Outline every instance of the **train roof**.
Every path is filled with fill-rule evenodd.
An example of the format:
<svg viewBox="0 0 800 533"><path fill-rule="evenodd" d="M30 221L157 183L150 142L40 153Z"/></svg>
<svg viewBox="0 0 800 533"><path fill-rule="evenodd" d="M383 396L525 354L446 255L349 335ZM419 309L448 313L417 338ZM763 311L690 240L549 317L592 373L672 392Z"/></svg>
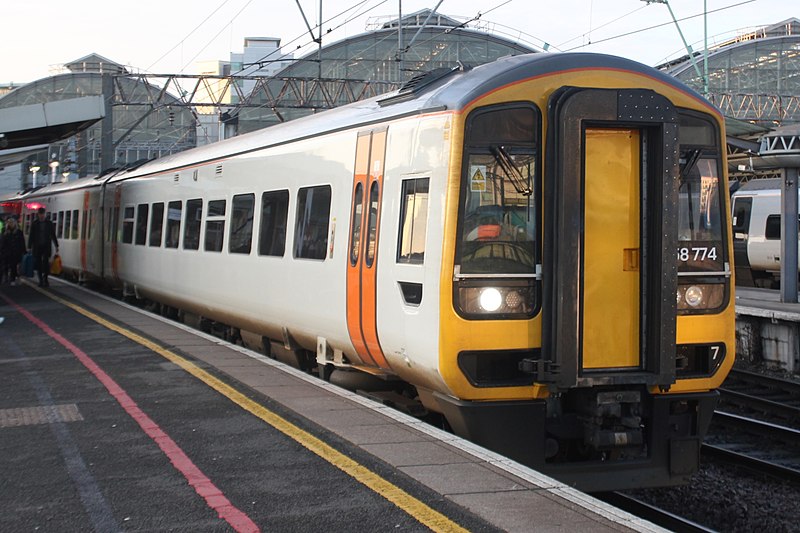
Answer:
<svg viewBox="0 0 800 533"><path fill-rule="evenodd" d="M736 191L735 195L748 195L771 194L780 193L781 189L782 181L780 178L763 178L761 179L753 179L744 184Z"/></svg>
<svg viewBox="0 0 800 533"><path fill-rule="evenodd" d="M102 182L111 182L166 172L189 166L208 163L292 141L393 119L436 111L460 111L481 96L513 83L561 71L598 68L634 72L656 79L665 84L673 86L704 103L703 97L676 79L645 65L623 58L601 54L579 53L535 53L502 58L474 68L456 69L445 73L437 72L433 81L420 83L416 80L418 87L405 86L394 92L357 102L215 143L166 156L129 169L118 170L96 179Z"/></svg>

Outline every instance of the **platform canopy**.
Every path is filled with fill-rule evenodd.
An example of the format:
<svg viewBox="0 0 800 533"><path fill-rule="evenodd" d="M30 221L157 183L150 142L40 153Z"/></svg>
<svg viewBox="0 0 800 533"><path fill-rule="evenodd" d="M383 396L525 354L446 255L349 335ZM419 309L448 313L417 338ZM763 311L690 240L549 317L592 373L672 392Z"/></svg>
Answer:
<svg viewBox="0 0 800 533"><path fill-rule="evenodd" d="M77 134L103 118L105 114L102 96L87 96L78 98L17 106L8 108L0 108L0 157L4 157L4 152L10 152L15 149L25 148L54 142Z"/></svg>

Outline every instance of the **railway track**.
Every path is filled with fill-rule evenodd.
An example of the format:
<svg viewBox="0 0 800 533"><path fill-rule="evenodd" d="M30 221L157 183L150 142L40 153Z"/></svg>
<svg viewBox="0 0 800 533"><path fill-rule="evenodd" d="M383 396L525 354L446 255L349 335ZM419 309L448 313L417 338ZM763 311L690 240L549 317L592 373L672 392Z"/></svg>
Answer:
<svg viewBox="0 0 800 533"><path fill-rule="evenodd" d="M634 497L618 492L606 492L592 495L614 506L669 530L692 533L698 532L703 533L716 531L692 521Z"/></svg>
<svg viewBox="0 0 800 533"><path fill-rule="evenodd" d="M778 479L785 480L800 484L800 430L735 414L716 410L712 423L717 427L723 427L723 431L709 436L708 442L703 444L702 453L758 473L767 474Z"/></svg>
<svg viewBox="0 0 800 533"><path fill-rule="evenodd" d="M720 390L722 405L733 406L742 409L747 409L768 415L771 419L778 418L786 420L796 426L800 420L800 383L788 380L733 368Z"/></svg>

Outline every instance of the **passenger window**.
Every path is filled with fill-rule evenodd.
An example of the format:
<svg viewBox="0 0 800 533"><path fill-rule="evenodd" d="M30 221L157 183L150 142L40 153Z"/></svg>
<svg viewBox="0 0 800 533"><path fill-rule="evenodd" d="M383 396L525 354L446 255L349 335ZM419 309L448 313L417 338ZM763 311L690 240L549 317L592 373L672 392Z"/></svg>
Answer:
<svg viewBox="0 0 800 533"><path fill-rule="evenodd" d="M79 236L79 210L73 210L72 213L71 238L77 240Z"/></svg>
<svg viewBox="0 0 800 533"><path fill-rule="evenodd" d="M367 232L367 238L368 238L366 254L366 266L371 267L373 263L376 252L377 238L377 226L380 188L378 182L374 181L370 188L370 194L368 207L369 213Z"/></svg>
<svg viewBox="0 0 800 533"><path fill-rule="evenodd" d="M88 211L84 210L83 213L80 235L82 240L86 240L88 228Z"/></svg>
<svg viewBox="0 0 800 533"><path fill-rule="evenodd" d="M765 240L780 240L781 236L781 215L769 215L766 220L765 235Z"/></svg>
<svg viewBox="0 0 800 533"><path fill-rule="evenodd" d="M324 260L326 256L331 198L331 189L329 185L303 188L298 191L298 202L296 216L296 222L294 248L294 257L307 259Z"/></svg>
<svg viewBox="0 0 800 533"><path fill-rule="evenodd" d="M283 256L285 251L285 243L288 218L289 193L287 190L266 192L262 196L262 206L259 245L259 255L274 256Z"/></svg>
<svg viewBox="0 0 800 533"><path fill-rule="evenodd" d="M398 253L397 258L397 263L423 264L424 260L428 211L429 178L406 180L402 182Z"/></svg>
<svg viewBox="0 0 800 533"><path fill-rule="evenodd" d="M781 229L782 215L769 215L767 218L765 230L765 240L781 240ZM797 221L800 225L800 216Z"/></svg>
<svg viewBox="0 0 800 533"><path fill-rule="evenodd" d="M232 253L249 254L251 250L255 198L253 193L233 196L232 207L232 215L229 240L229 251Z"/></svg>
<svg viewBox="0 0 800 533"><path fill-rule="evenodd" d="M119 207L112 208L111 227L111 236L110 238L112 242L117 242L120 240L119 227Z"/></svg>
<svg viewBox="0 0 800 533"><path fill-rule="evenodd" d="M351 224L352 232L350 242L350 260L351 266L355 266L358 261L360 245L361 229L363 217L363 185L359 182L356 186L353 203L353 210Z"/></svg>
<svg viewBox="0 0 800 533"><path fill-rule="evenodd" d="M137 207L136 226L135 231L135 244L139 245L143 245L146 243L147 231L147 225L149 210L149 204L139 204Z"/></svg>
<svg viewBox="0 0 800 533"><path fill-rule="evenodd" d="M149 246L154 247L160 247L162 242L162 234L164 215L164 203L160 202L158 203L154 203L152 207L152 217L150 226L149 241Z"/></svg>
<svg viewBox="0 0 800 533"><path fill-rule="evenodd" d="M187 201L184 228L184 239L183 248L189 250L195 250L199 249L200 232L201 228L202 212L202 199L193 199Z"/></svg>
<svg viewBox="0 0 800 533"><path fill-rule="evenodd" d="M64 211L59 211L57 219L58 219L56 232L57 238L63 238L64 216Z"/></svg>
<svg viewBox="0 0 800 533"><path fill-rule="evenodd" d="M123 243L132 243L133 239L133 230L134 206L128 206L124 208L123 215L122 240ZM67 213L66 225L70 224L69 223L69 213Z"/></svg>
<svg viewBox="0 0 800 533"><path fill-rule="evenodd" d="M70 237L71 213L70 210L65 212L64 227L64 234L63 238L65 239L69 239Z"/></svg>
<svg viewBox="0 0 800 533"><path fill-rule="evenodd" d="M113 233L112 228L112 219L113 221L112 212L112 208L106 209L105 228L105 242L111 242Z"/></svg>
<svg viewBox="0 0 800 533"><path fill-rule="evenodd" d="M215 200L208 203L206 223L204 250L218 252L222 251L225 220L226 204L226 200Z"/></svg>
<svg viewBox="0 0 800 533"><path fill-rule="evenodd" d="M94 226L96 222L94 212L91 208L88 212L86 239L91 240L93 235Z"/></svg>
<svg viewBox="0 0 800 533"><path fill-rule="evenodd" d="M182 201L173 201L168 204L167 216L166 237L165 248L178 248L179 242L181 217L182 217Z"/></svg>

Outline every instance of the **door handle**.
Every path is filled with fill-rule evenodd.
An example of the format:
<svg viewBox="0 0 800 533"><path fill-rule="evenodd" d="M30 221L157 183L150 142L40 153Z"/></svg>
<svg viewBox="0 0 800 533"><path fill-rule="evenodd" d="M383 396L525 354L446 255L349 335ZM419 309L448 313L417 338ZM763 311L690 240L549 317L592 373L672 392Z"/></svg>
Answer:
<svg viewBox="0 0 800 533"><path fill-rule="evenodd" d="M623 251L623 271L639 271L640 267L640 248L624 248Z"/></svg>

